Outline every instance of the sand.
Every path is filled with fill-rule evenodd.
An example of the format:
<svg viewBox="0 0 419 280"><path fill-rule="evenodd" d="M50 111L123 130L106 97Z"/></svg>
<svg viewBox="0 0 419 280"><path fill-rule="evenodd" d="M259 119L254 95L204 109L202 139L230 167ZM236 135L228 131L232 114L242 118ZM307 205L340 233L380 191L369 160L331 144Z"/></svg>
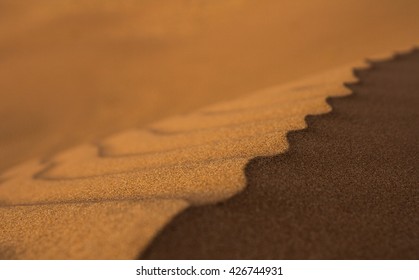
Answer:
<svg viewBox="0 0 419 280"><path fill-rule="evenodd" d="M243 192L224 202L213 205L190 208L175 218L150 245L141 258L162 259L419 259L419 173L417 168L419 164L418 130L419 124L419 50L384 61L373 63L371 68L355 71L360 82L349 85L353 95L328 100L334 111L328 114L307 117L308 128L288 134L290 149L285 153L272 157L259 157L252 160L246 166L247 185Z"/></svg>
<svg viewBox="0 0 419 280"><path fill-rule="evenodd" d="M343 0L279 1L272 0L260 2L239 0L205 1L118 1L42 0L23 3L13 0L0 0L0 120L0 170L4 170L18 163L34 158L44 157L85 142L95 141L113 133L145 125L160 119L193 111L209 104L230 100L245 94L322 72L376 53L395 50L400 46L408 46L417 38L419 2L414 0L384 1Z"/></svg>
<svg viewBox="0 0 419 280"><path fill-rule="evenodd" d="M138 256L161 229L175 216L189 207L226 201L246 189L246 179L243 169L252 158L285 152L288 147L286 133L306 127L304 119L308 114L322 114L331 110L324 98L349 94L343 83L353 81L352 67L366 66L363 61L352 63L370 54L397 49L401 45L410 46L419 26L416 1L343 1L338 4L324 0L308 1L302 5L289 1L269 1L257 5L250 1L221 1L208 4L196 1L158 4L154 1L127 1L122 4L116 1L40 1L23 5L15 1L1 0L0 8L0 159L0 220L0 258L105 259L130 259Z"/></svg>
<svg viewBox="0 0 419 280"><path fill-rule="evenodd" d="M260 91L237 100L201 109L194 113L172 118L152 124L145 128L117 134L94 145L82 145L40 161L29 161L3 173L0 191L0 218L5 222L1 224L0 245L15 253L12 258L66 258L86 259L119 258L126 259L135 258L147 245L158 231L175 215L189 206L214 203L228 199L244 189L246 181L243 170L248 161L256 156L277 154L288 149L286 135L290 130L303 129L306 125L304 119L306 115L327 113L330 108L325 101L327 96L342 96L350 92L341 81L353 81L352 66L345 66L338 69L285 85ZM129 226L132 230L115 230ZM120 221L114 215L127 217ZM66 217L63 221L53 218ZM46 226L45 219L52 221ZM129 244L130 250L123 250ZM102 249L95 250L95 244Z"/></svg>
<svg viewBox="0 0 419 280"><path fill-rule="evenodd" d="M289 131L306 128L305 116L329 113L330 107L326 102L327 96L345 96L351 91L343 85L343 81L354 82L353 65L368 67L364 62L358 62L331 71L285 85L263 90L237 100L207 107L193 113L154 123L144 128L116 134L93 145L81 145L44 160L33 160L17 166L2 174L0 187L0 216L2 220L0 242L4 257L16 258L91 259L131 259L136 257L174 216L189 207L215 203L227 200L242 191L247 184L243 169L253 157L273 155L286 151L288 147L286 136Z"/></svg>
<svg viewBox="0 0 419 280"><path fill-rule="evenodd" d="M148 201L113 201L97 203L90 202L28 205L24 206L1 207L0 211L1 223L0 259L130 259L139 254L138 249L142 247L146 241L152 238L161 225L172 218L171 214L176 213L185 207L185 203L180 200L168 200Z"/></svg>

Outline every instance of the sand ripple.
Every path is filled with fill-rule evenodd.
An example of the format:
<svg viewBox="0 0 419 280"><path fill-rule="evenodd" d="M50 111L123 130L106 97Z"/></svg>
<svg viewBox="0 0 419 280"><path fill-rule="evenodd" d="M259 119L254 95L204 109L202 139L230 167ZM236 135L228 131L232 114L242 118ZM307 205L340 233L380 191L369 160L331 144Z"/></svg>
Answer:
<svg viewBox="0 0 419 280"><path fill-rule="evenodd" d="M244 167L249 160L257 156L273 155L286 151L288 144L285 135L290 131L304 128L306 115L327 113L331 109L325 101L327 97L348 95L350 91L344 86L344 82L356 82L351 70L354 66L361 67L367 66L362 61L313 77L278 87L267 89L233 101L205 108L193 113L158 122L139 130L131 130L117 134L94 145L82 145L61 153L45 161L34 160L13 168L2 175L0 186L0 218L2 222L0 228L0 257L9 258L134 258L172 217L189 206L218 202L227 199L241 191L245 187Z"/></svg>

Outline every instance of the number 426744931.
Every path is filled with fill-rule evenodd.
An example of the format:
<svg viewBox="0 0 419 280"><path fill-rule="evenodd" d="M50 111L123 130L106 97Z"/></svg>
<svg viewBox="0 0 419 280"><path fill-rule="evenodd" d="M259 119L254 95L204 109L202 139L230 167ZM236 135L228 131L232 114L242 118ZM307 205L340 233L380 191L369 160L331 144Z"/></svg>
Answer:
<svg viewBox="0 0 419 280"><path fill-rule="evenodd" d="M249 267L232 267L229 272L230 274L237 275L280 275L278 276L283 275L282 272L282 268L280 267L253 267L247 266Z"/></svg>

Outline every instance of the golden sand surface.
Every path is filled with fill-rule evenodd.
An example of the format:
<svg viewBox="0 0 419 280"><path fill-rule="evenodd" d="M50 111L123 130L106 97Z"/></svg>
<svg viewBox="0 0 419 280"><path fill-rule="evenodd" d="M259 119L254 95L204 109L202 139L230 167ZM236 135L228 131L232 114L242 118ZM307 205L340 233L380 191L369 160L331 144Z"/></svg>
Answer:
<svg viewBox="0 0 419 280"><path fill-rule="evenodd" d="M419 29L417 1L268 1L164 1L44 1L26 2L0 0L0 159L0 195L0 258L105 259L134 259L162 227L175 215L189 206L225 200L242 190L245 184L243 168L252 157L282 153L287 149L286 132L305 127L304 116L329 112L325 97L349 94L343 83L353 81L352 66L364 66L362 62L352 63L321 75L316 74L375 53L395 49L401 45L411 45Z"/></svg>
<svg viewBox="0 0 419 280"><path fill-rule="evenodd" d="M350 91L343 86L343 82L353 82L352 64L339 69L286 85L263 90L237 100L208 107L189 114L154 123L143 129L133 130L111 136L96 145L82 145L56 155L44 161L30 161L11 169L3 174L0 190L0 218L3 222L0 226L0 250L6 251L0 257L17 258L91 259L116 258L128 259L135 258L140 253L159 230L175 215L189 206L222 201L241 191L245 185L244 166L254 156L279 154L287 149L286 132L306 127L305 115L327 113L330 109L325 100L327 96L347 95ZM354 65L360 66L365 65L361 62Z"/></svg>
<svg viewBox="0 0 419 280"><path fill-rule="evenodd" d="M246 93L297 79L303 76L332 68L375 53L394 49L400 45L409 45L417 36L419 28L418 16L419 2L414 0L385 1L381 0L364 1L360 0L264 1L236 0L210 1L191 0L169 1L111 1L50 0L30 1L0 0L0 171L31 158L43 157L84 142L96 140L115 132L146 124L165 117L192 111L202 106L232 99Z"/></svg>

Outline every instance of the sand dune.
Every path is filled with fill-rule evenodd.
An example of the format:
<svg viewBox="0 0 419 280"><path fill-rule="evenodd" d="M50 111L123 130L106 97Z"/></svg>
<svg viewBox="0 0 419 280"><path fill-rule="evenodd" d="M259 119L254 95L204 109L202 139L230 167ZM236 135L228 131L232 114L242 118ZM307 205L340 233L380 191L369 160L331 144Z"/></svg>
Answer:
<svg viewBox="0 0 419 280"><path fill-rule="evenodd" d="M195 1L93 1L45 0L23 3L13 0L0 0L0 120L0 171L27 159L47 156L87 141L94 141L112 133L144 125L166 117L189 112L213 103L230 100L247 93L292 81L349 63L363 57L409 45L417 38L419 2L414 0L384 1L343 0L277 1L273 0L258 2L245 0Z"/></svg>
<svg viewBox="0 0 419 280"><path fill-rule="evenodd" d="M189 206L219 202L227 199L242 191L246 183L243 170L248 161L257 156L274 155L285 151L289 147L285 136L289 131L303 129L306 125L304 120L307 115L327 113L330 109L325 100L328 96L342 96L350 93L343 83L356 81L352 73L354 67L368 66L361 61L312 77L281 86L260 91L231 102L211 106L190 114L169 119L152 124L144 129L132 130L104 139L97 145L85 145L79 146L42 161L30 161L11 169L3 174L0 191L2 227L1 245L13 253L12 258L135 258L160 229L175 215ZM45 218L49 222L47 227L44 223ZM127 228L121 231L119 227Z"/></svg>
<svg viewBox="0 0 419 280"><path fill-rule="evenodd" d="M394 259L419 259L419 171L419 147L417 143L419 136L419 48L384 61L374 62L370 68L356 70L359 83L347 85L354 93L348 96L328 98L328 102L333 108L332 113L307 117L307 128L289 133L287 138L290 146L287 152L273 156L254 158L246 166L245 171L247 182L244 191L225 202L189 208L170 222L140 257L151 259Z"/></svg>
<svg viewBox="0 0 419 280"><path fill-rule="evenodd" d="M352 68L368 66L362 61L352 63L371 54L395 50L401 45L411 45L419 28L417 1L341 1L319 0L302 3L293 1L266 1L259 3L243 0L213 1L167 1L162 4L155 1L57 1L46 0L22 4L16 1L0 0L0 159L0 258L35 258L126 259L135 258L173 217L189 207L225 201L243 191L246 183L243 168L253 157L274 155L287 151L286 135L290 131L304 128L306 115L327 113L330 109L325 101L326 97L350 94L342 83L354 81Z"/></svg>

